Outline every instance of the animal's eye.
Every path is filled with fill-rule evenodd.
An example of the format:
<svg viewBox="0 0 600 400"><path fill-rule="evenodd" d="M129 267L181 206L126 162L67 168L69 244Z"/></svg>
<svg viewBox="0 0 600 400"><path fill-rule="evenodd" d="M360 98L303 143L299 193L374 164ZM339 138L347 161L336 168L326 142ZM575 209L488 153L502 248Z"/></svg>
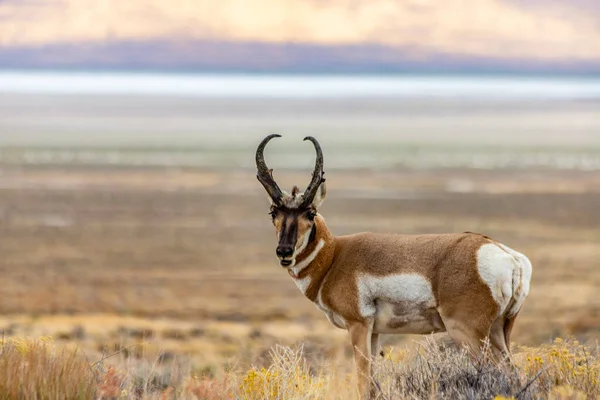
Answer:
<svg viewBox="0 0 600 400"><path fill-rule="evenodd" d="M309 211L306 215L309 220L312 221L313 221L317 214L315 212L311 211Z"/></svg>
<svg viewBox="0 0 600 400"><path fill-rule="evenodd" d="M270 213L269 211L269 214L273 220L276 216L276 212L275 211L271 211Z"/></svg>

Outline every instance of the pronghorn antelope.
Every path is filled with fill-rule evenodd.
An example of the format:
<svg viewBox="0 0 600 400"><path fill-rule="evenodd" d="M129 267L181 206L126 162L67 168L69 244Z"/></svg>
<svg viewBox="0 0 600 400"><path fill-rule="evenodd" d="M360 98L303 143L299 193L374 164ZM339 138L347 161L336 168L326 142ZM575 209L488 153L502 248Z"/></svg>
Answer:
<svg viewBox="0 0 600 400"><path fill-rule="evenodd" d="M271 134L261 142L256 152L257 178L267 191L271 204L270 214L278 237L276 252L280 265L285 268L303 294L320 308L334 326L348 330L354 351L360 394L369 397L372 355L377 353L379 334L426 334L446 331L457 345L466 345L476 354L481 351L483 341L488 338L495 356L501 359L510 355L510 334L519 311L529 291L532 266L527 257L481 234L471 233L414 235L361 233L345 236L334 236L317 210L326 196L322 149L315 138L306 137L316 148L316 162L311 181L303 194L295 186L290 194L279 188L265 162L263 152L268 141L281 135Z"/></svg>

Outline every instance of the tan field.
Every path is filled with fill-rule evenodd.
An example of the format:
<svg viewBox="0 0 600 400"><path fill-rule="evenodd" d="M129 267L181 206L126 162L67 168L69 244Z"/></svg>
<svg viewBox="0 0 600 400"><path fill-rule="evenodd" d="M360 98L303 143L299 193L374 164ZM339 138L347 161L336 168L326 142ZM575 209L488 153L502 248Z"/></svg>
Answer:
<svg viewBox="0 0 600 400"><path fill-rule="evenodd" d="M345 332L330 326L319 310L302 295L274 257L276 243L263 190L250 170L210 170L111 168L9 167L2 170L0 198L0 250L3 285L0 322L5 336L51 336L57 341L80 346L91 360L100 358L102 352L145 341L144 355L169 360L174 356L190 356L197 369L219 369L233 360L248 364L273 345L303 343L312 351L343 360L351 353ZM328 198L321 211L335 234L369 231L420 233L473 231L485 233L530 256L534 267L531 293L517 321L513 341L526 345L545 343L557 336L574 335L585 341L598 339L600 320L600 245L600 172L555 171L485 171L465 170L410 171L402 170L371 172L347 170L328 171ZM282 183L308 183L309 171L283 171L275 174ZM389 345L413 342L416 337L390 336L383 342Z"/></svg>

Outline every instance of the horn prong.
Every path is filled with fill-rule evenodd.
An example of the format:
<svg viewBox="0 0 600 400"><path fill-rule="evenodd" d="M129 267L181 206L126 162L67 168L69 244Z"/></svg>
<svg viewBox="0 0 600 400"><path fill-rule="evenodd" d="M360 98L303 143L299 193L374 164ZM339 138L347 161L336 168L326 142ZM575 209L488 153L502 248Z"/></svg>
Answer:
<svg viewBox="0 0 600 400"><path fill-rule="evenodd" d="M311 180L304 193L304 197L302 205L307 206L312 202L315 196L320 185L325 181L323 167L323 155L322 150L318 142L313 136L307 136L302 140L306 141L307 140L312 142L315 148L316 154L315 168L314 168Z"/></svg>

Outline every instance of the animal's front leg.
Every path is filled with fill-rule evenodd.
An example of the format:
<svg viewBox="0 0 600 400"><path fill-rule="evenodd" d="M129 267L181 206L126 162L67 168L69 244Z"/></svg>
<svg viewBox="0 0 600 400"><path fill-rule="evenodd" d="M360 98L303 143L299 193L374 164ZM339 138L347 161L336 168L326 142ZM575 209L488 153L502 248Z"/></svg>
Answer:
<svg viewBox="0 0 600 400"><path fill-rule="evenodd" d="M372 320L364 320L366 321L352 323L348 329L353 347L356 370L357 374L358 390L361 399L369 399L371 390L372 380L371 372L372 362L372 354L371 350L373 322Z"/></svg>

